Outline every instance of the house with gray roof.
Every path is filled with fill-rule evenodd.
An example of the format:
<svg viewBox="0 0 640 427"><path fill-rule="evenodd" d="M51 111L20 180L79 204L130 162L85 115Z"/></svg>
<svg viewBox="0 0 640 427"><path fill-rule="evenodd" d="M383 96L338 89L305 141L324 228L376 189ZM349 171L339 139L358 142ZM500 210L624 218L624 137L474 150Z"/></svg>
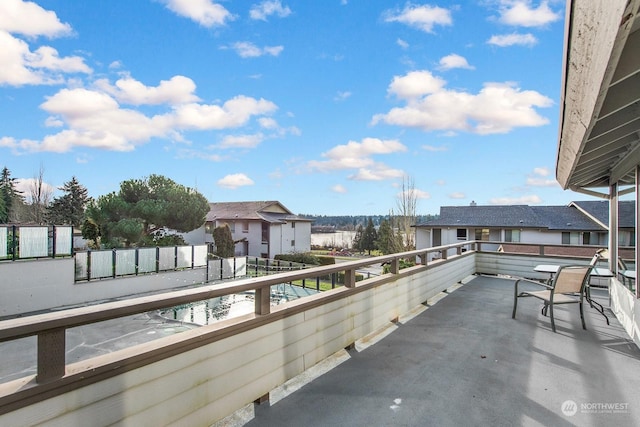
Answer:
<svg viewBox="0 0 640 427"><path fill-rule="evenodd" d="M271 258L279 254L305 252L310 251L311 241L311 220L294 214L278 201L248 201L246 202L224 202L210 203L210 210L206 216L206 220L202 227L187 234L184 239L191 244L213 243L213 230L217 227L228 223L235 243L235 255L267 258Z"/></svg>
<svg viewBox="0 0 640 427"><path fill-rule="evenodd" d="M585 246L606 246L608 237L609 212L608 201L576 201L563 206L495 205L479 206L472 202L470 206L442 206L438 218L416 225L416 247L420 249L456 243L461 241L476 240L504 242ZM619 224L619 246L630 246L634 244L635 232L635 201L620 201L618 210Z"/></svg>

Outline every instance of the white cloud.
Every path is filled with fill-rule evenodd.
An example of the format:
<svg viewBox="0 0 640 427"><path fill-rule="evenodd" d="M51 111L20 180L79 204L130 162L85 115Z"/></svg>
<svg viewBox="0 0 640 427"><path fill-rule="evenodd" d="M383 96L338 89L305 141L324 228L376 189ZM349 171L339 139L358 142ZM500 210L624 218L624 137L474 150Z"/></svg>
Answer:
<svg viewBox="0 0 640 427"><path fill-rule="evenodd" d="M373 161L372 155L392 154L399 152L405 152L408 148L396 140L382 140L375 138L364 138L362 142L350 141L345 145L338 145L321 155L328 160L318 161L309 161L307 164L310 169L322 172L326 172L336 170L342 170L357 169L356 173L349 176L349 179L356 180L378 180L402 177L403 171L391 168L381 163Z"/></svg>
<svg viewBox="0 0 640 427"><path fill-rule="evenodd" d="M396 196L396 197L401 199L414 198L417 200L424 199L430 199L431 197L430 193L424 191L419 189L414 189L412 190L407 190L404 192L399 192ZM405 197L404 196L405 193L410 194L409 196Z"/></svg>
<svg viewBox="0 0 640 427"><path fill-rule="evenodd" d="M470 69L474 69L476 68L468 64L467 60L463 57L459 55L455 54L450 54L440 59L439 64L441 70L448 70L456 68Z"/></svg>
<svg viewBox="0 0 640 427"><path fill-rule="evenodd" d="M128 84L112 86L104 80L93 89L82 88L62 89L39 106L50 115L45 121L46 126L63 128L57 133L45 136L41 141L21 140L5 137L0 140L0 146L12 149L14 153L47 151L56 152L67 152L76 147L88 147L116 151L130 151L154 138L171 138L177 142L183 139L181 132L189 130L218 130L242 127L254 116L259 118L276 110L277 106L270 101L243 96L237 96L221 104L179 103L187 100L196 99L189 79L180 78L167 81L154 88L147 87L132 79L125 79ZM117 99L108 92L112 92L121 98L135 104L143 103L148 105L160 102L176 102L164 113L148 116L137 110L122 108ZM245 139L244 144L249 145L249 140ZM100 86L108 90L100 91Z"/></svg>
<svg viewBox="0 0 640 427"><path fill-rule="evenodd" d="M494 198L490 199L489 204L494 205L525 205L538 204L542 202L542 200L539 196L535 195L525 196L517 198L510 198L506 197L500 198Z"/></svg>
<svg viewBox="0 0 640 427"><path fill-rule="evenodd" d="M349 91L338 91L335 97L334 98L335 101L343 101L351 97L352 93Z"/></svg>
<svg viewBox="0 0 640 427"><path fill-rule="evenodd" d="M228 135L224 137L219 145L220 148L253 148L259 145L265 138L263 134L259 133L258 134L246 135Z"/></svg>
<svg viewBox="0 0 640 427"><path fill-rule="evenodd" d="M513 26L534 27L544 26L561 18L560 14L553 11L549 6L547 1L542 1L537 8L532 8L530 0L502 0L500 10L500 22Z"/></svg>
<svg viewBox="0 0 640 427"><path fill-rule="evenodd" d="M250 15L251 19L257 20L261 20L266 21L269 16L274 15L282 18L287 16L291 14L291 9L287 6L283 6L279 0L268 0L252 6L250 10Z"/></svg>
<svg viewBox="0 0 640 427"><path fill-rule="evenodd" d="M466 195L464 193L460 192L453 192L448 195L449 198L454 199L462 199L466 198Z"/></svg>
<svg viewBox="0 0 640 427"><path fill-rule="evenodd" d="M247 58L258 57L266 55L277 56L284 50L284 46L266 46L261 48L250 42L236 42L231 46L236 52L239 56L243 58Z"/></svg>
<svg viewBox="0 0 640 427"><path fill-rule="evenodd" d="M167 8L177 14L190 19L205 27L212 27L225 25L227 21L233 20L234 18L229 11L219 4L217 4L210 0L163 0Z"/></svg>
<svg viewBox="0 0 640 427"><path fill-rule="evenodd" d="M402 48L402 49L406 49L409 47L409 43L404 40L403 40L399 38L396 40L396 44Z"/></svg>
<svg viewBox="0 0 640 427"><path fill-rule="evenodd" d="M536 167L535 169L534 167L533 173L536 175L543 176L547 176L550 174L550 170L546 167Z"/></svg>
<svg viewBox="0 0 640 427"><path fill-rule="evenodd" d="M331 191L341 194L346 194L348 191L344 186L340 184L337 184L331 187Z"/></svg>
<svg viewBox="0 0 640 427"><path fill-rule="evenodd" d="M69 24L63 23L59 20L55 12L45 10L34 2L18 0L2 0L0 3L0 29L10 33L19 34L29 37L45 36L51 38L63 36L71 34L72 29Z"/></svg>
<svg viewBox="0 0 640 427"><path fill-rule="evenodd" d="M401 11L387 11L385 14L385 22L398 22L428 33L433 32L434 25L442 25L440 26L452 25L452 20L450 11L441 7L426 5L415 5L409 4Z"/></svg>
<svg viewBox="0 0 640 427"><path fill-rule="evenodd" d="M198 97L194 95L196 87L195 83L189 78L180 75L172 77L169 81L164 80L156 87L147 86L129 76L120 79L115 82L115 85L111 85L108 80L102 79L95 82L96 87L116 98L119 102L133 105L137 105L179 104L199 101Z"/></svg>
<svg viewBox="0 0 640 427"><path fill-rule="evenodd" d="M430 145L426 145L426 144L421 147L424 149L424 150L432 152L439 152L448 151L448 147L442 146L438 146L438 147Z"/></svg>
<svg viewBox="0 0 640 427"><path fill-rule="evenodd" d="M33 194L35 189L41 184L43 193L52 195L58 191L58 188L55 186L45 182L37 182L36 178L18 178L15 182L15 189L20 192L25 196L26 200L29 204L33 203Z"/></svg>
<svg viewBox="0 0 640 427"><path fill-rule="evenodd" d="M276 120L272 118L268 117L262 117L258 119L259 126L265 129L276 129L280 128Z"/></svg>
<svg viewBox="0 0 640 427"><path fill-rule="evenodd" d="M535 91L523 91L512 83L485 83L481 91L477 94L447 89L443 80L433 77L429 71L413 71L404 76L394 78L388 89L389 93L407 102L405 106L391 109L388 113L375 115L372 120L373 125L381 122L392 125L421 129L425 131L463 131L480 134L506 133L517 127L529 127L546 125L549 121L537 113L535 108L551 107L553 100Z"/></svg>
<svg viewBox="0 0 640 427"><path fill-rule="evenodd" d="M217 185L223 188L231 189L235 189L239 187L246 186L254 185L254 181L252 180L246 175L242 173L233 174L227 175L221 179L217 181Z"/></svg>
<svg viewBox="0 0 640 427"><path fill-rule="evenodd" d="M377 181L400 178L407 174L403 171L398 169L394 169L380 163L377 163L371 166L373 167L361 168L357 171L357 173L349 176L347 179L359 181Z"/></svg>
<svg viewBox="0 0 640 427"><path fill-rule="evenodd" d="M536 37L529 33L525 34L520 34L512 33L514 34L500 35L495 35L490 38L486 43L502 47L506 47L515 45L532 46L538 43Z"/></svg>
<svg viewBox="0 0 640 427"><path fill-rule="evenodd" d="M5 84L15 86L28 85L59 84L65 81L63 73L91 73L91 68L84 64L84 59L76 56L66 57L59 57L57 52L53 47L43 46L32 53L28 44L24 41L14 37L6 31L0 30L0 69L0 85Z"/></svg>
<svg viewBox="0 0 640 427"><path fill-rule="evenodd" d="M533 172L527 176L526 185L536 187L560 187L559 183L555 179L551 179L545 178L550 175L549 169L545 167L538 167L533 169Z"/></svg>
<svg viewBox="0 0 640 427"><path fill-rule="evenodd" d="M410 72L404 76L395 76L388 88L388 92L402 99L411 99L438 92L446 85L446 81L440 78L434 76L428 71L414 71Z"/></svg>
<svg viewBox="0 0 640 427"><path fill-rule="evenodd" d="M377 154L390 154L396 152L404 152L408 148L396 140L382 140L375 138L364 138L362 142L350 141L345 145L340 145L336 146L327 152L322 154L322 157L329 159L324 161L312 161L308 162L308 166L313 169L325 172L332 170L353 169L371 166L375 163L370 156Z"/></svg>
<svg viewBox="0 0 640 427"><path fill-rule="evenodd" d="M166 117L176 125L179 129L222 129L239 127L247 123L250 118L255 115L262 115L271 113L277 109L277 106L272 102L262 99L257 99L240 95L225 102L222 106L196 103L184 104L175 107L173 113L167 115Z"/></svg>

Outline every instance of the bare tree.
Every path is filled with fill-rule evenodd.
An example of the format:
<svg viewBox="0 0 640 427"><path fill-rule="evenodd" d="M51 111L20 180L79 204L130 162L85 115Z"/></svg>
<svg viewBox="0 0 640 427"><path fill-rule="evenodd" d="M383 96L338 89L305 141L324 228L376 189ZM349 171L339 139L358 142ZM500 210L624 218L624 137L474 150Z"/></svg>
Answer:
<svg viewBox="0 0 640 427"><path fill-rule="evenodd" d="M28 207L29 216L31 221L37 224L45 224L46 211L52 199L53 190L49 185L44 182L44 167L41 165L37 174L32 181L29 190L29 199L30 204Z"/></svg>
<svg viewBox="0 0 640 427"><path fill-rule="evenodd" d="M414 229L411 225L415 225L417 214L416 215L417 203L417 192L415 188L415 182L412 176L404 175L403 177L401 191L397 197L397 202L398 214L396 217L396 225L404 240L405 250L411 250L415 249Z"/></svg>

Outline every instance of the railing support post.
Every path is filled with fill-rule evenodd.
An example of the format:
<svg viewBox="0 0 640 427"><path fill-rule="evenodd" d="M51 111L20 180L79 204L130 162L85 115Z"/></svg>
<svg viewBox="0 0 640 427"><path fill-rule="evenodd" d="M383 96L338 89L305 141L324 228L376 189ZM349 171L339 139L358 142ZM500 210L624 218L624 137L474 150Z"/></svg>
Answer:
<svg viewBox="0 0 640 427"><path fill-rule="evenodd" d="M36 382L40 383L64 376L65 372L65 342L66 332L64 328L60 328L42 332L38 334L37 343L37 371Z"/></svg>
<svg viewBox="0 0 640 427"><path fill-rule="evenodd" d="M345 270L344 281L344 286L348 288L354 288L356 282L355 278L356 272L354 269L347 269L349 270Z"/></svg>
<svg viewBox="0 0 640 427"><path fill-rule="evenodd" d="M255 315L264 315L270 313L270 287L262 287L255 290Z"/></svg>
<svg viewBox="0 0 640 427"><path fill-rule="evenodd" d="M393 274L398 274L399 270L400 270L399 265L399 259L395 258L390 262L390 272Z"/></svg>

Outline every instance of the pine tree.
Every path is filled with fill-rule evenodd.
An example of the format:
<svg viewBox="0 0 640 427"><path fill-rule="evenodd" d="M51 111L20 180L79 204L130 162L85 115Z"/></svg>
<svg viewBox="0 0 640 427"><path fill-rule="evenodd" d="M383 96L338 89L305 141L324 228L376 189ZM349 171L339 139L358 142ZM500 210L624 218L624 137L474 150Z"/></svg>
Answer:
<svg viewBox="0 0 640 427"><path fill-rule="evenodd" d="M22 193L16 189L16 179L11 177L9 169L5 166L0 174L0 196L4 209L0 208L0 223L7 223L17 221L18 217L17 213L24 202L23 199Z"/></svg>
<svg viewBox="0 0 640 427"><path fill-rule="evenodd" d="M363 250L367 250L370 256L372 250L376 249L377 234L371 218L369 217L368 222L363 234L362 242L362 246Z"/></svg>
<svg viewBox="0 0 640 427"><path fill-rule="evenodd" d="M86 188L79 183L75 176L59 188L65 193L60 197L54 199L48 210L47 215L48 221L54 224L61 225L63 224L78 227L83 223L86 205L89 201L88 192Z"/></svg>

